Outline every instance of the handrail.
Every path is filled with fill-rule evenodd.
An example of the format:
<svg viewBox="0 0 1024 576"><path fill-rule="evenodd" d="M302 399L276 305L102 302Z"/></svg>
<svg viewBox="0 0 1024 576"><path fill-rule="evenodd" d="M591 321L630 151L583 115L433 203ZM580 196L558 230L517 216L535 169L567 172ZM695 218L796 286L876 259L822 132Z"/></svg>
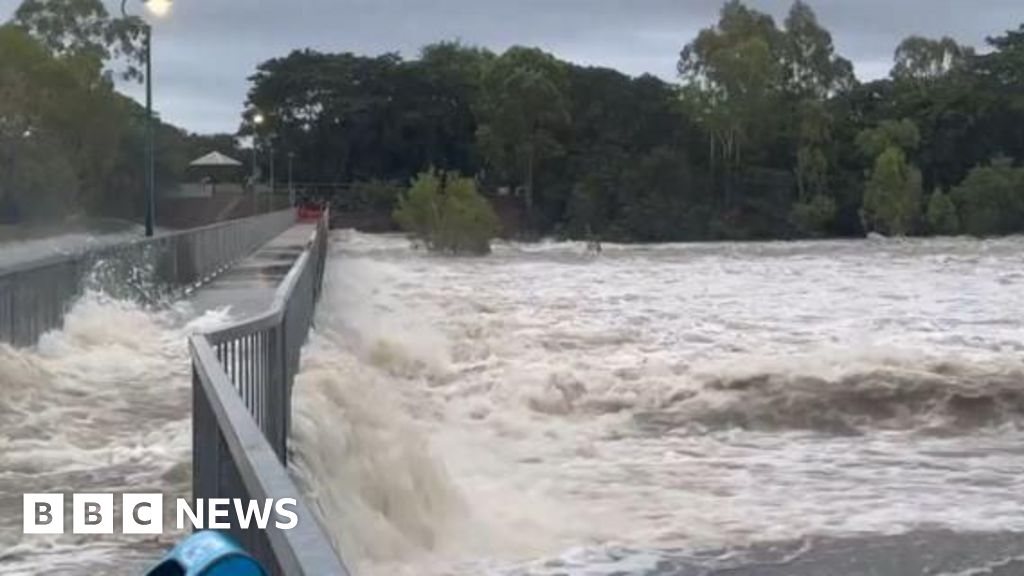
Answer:
<svg viewBox="0 0 1024 576"><path fill-rule="evenodd" d="M117 296L151 299L173 294L210 279L292 225L295 220L295 211L285 210L256 216L223 222L146 239L136 239L81 250L73 253L52 255L0 269L0 341L22 346L33 345L43 333L61 326L67 310L88 285L95 284Z"/></svg>
<svg viewBox="0 0 1024 576"><path fill-rule="evenodd" d="M186 237L213 230L227 228L241 224L248 220L264 218L268 216L294 212L291 208L274 212L222 221L191 228L161 233L153 237L146 237L127 239L119 242L80 249L64 253L52 254L0 268L0 277L11 274L29 271L44 267L79 259L83 256L89 254L118 251L133 247L149 245L182 237Z"/></svg>
<svg viewBox="0 0 1024 576"><path fill-rule="evenodd" d="M299 354L312 321L313 311L320 292L326 257L329 215L325 212L318 222L316 231L277 289L270 309L256 317L207 333L191 336L190 346L193 362L193 498L296 499L299 525L288 531L277 530L271 523L266 530L241 530L235 522L230 530L243 546L273 574L300 575L347 575L347 570L301 497L286 468L292 382L298 369Z"/></svg>
<svg viewBox="0 0 1024 576"><path fill-rule="evenodd" d="M260 431L223 371L218 369L219 364L211 347L202 336L193 336L190 340L190 347L198 373L194 384L202 388L195 390L193 394L204 396L215 420L226 425L220 427L221 436L218 440L226 449L223 457L229 458L247 489L246 498L262 501L292 498L298 503L293 510L299 519L296 528L286 531L275 528L276 514L270 519L265 532L266 542L250 533L238 539L267 568L282 574L327 575L347 573L285 468L279 461L276 454ZM204 497L241 497L237 494L218 492Z"/></svg>

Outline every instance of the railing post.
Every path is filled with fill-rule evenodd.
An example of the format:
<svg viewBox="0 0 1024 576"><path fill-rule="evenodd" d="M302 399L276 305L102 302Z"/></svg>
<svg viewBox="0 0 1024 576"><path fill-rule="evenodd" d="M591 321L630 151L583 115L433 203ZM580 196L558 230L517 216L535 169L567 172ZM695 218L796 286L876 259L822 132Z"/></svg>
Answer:
<svg viewBox="0 0 1024 576"><path fill-rule="evenodd" d="M288 392L285 383L288 371L287 353L286 320L268 332L272 335L271 350L271 364L270 399L269 408L270 416L271 444L283 465L287 463L287 439L288 433L286 413Z"/></svg>
<svg viewBox="0 0 1024 576"><path fill-rule="evenodd" d="M219 487L220 433L216 422L202 386L199 381L200 376L193 365L193 381L192 385L193 407L193 459L192 463L193 471L193 505L199 499L216 497L219 492Z"/></svg>

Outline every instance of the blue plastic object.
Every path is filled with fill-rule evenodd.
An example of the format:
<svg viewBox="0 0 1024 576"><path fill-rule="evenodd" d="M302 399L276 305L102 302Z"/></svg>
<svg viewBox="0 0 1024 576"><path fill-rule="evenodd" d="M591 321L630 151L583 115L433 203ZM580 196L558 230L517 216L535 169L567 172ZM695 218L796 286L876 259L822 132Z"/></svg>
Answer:
<svg viewBox="0 0 1024 576"><path fill-rule="evenodd" d="M146 576L268 576L262 567L250 556L227 534L208 530L195 533L174 547L160 563L149 572Z"/></svg>

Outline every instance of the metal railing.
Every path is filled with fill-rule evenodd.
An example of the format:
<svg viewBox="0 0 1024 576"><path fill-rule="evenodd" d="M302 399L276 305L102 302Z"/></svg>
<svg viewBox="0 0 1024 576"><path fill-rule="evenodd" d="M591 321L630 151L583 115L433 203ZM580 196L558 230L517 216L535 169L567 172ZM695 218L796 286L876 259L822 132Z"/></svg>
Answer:
<svg viewBox="0 0 1024 576"><path fill-rule="evenodd" d="M315 306L320 294L327 250L328 214L324 212L309 243L278 288L270 310L255 318L206 334L190 337L193 366L193 498L274 499L295 498L299 525L289 530L276 529L273 518L266 530L241 529L233 519L230 533L273 574L314 576L344 575L348 573L287 472L287 440L290 423L292 383L299 368L300 351L312 322Z"/></svg>
<svg viewBox="0 0 1024 576"><path fill-rule="evenodd" d="M173 233L111 245L72 254L54 255L0 270L0 341L19 346L32 346L45 331L61 328L66 311L87 286L94 285L114 295L149 300L207 281L285 230L296 221L291 209Z"/></svg>

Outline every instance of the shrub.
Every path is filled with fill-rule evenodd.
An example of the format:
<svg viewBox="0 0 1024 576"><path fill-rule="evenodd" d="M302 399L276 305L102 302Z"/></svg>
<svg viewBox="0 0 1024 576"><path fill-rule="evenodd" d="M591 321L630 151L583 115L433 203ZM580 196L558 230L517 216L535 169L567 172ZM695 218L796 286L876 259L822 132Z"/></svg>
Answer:
<svg viewBox="0 0 1024 576"><path fill-rule="evenodd" d="M929 230L932 234L941 235L953 235L957 234L960 228L960 223L955 206L950 198L939 190L934 191L929 200L926 216Z"/></svg>
<svg viewBox="0 0 1024 576"><path fill-rule="evenodd" d="M837 210L836 203L831 197L819 194L815 196L808 202L802 202L794 205L791 214L791 222L801 234L813 237L819 237L824 235L835 218Z"/></svg>
<svg viewBox="0 0 1024 576"><path fill-rule="evenodd" d="M431 251L455 255L460 254L471 254L482 255L490 252L490 242L498 233L499 221L489 202L477 192L475 180L453 173L446 174L430 171L418 175L406 195L400 197L394 215L396 222L416 240L421 242Z"/></svg>
<svg viewBox="0 0 1024 576"><path fill-rule="evenodd" d="M364 206L376 211L388 213L394 209L404 189L399 183L384 180L374 179L375 180L360 181L353 184L352 189L353 196Z"/></svg>
<svg viewBox="0 0 1024 576"><path fill-rule="evenodd" d="M903 151L895 147L890 147L877 158L870 178L866 185L863 201L862 218L866 230L880 232L887 235L902 236L911 233L920 215L921 195L921 174L913 165L909 164Z"/></svg>
<svg viewBox="0 0 1024 576"><path fill-rule="evenodd" d="M960 185L954 189L952 196L959 209L961 223L964 231L973 235L982 236L1015 233L1024 230L1024 170L1013 167L1008 161L998 160L991 166L974 168Z"/></svg>

